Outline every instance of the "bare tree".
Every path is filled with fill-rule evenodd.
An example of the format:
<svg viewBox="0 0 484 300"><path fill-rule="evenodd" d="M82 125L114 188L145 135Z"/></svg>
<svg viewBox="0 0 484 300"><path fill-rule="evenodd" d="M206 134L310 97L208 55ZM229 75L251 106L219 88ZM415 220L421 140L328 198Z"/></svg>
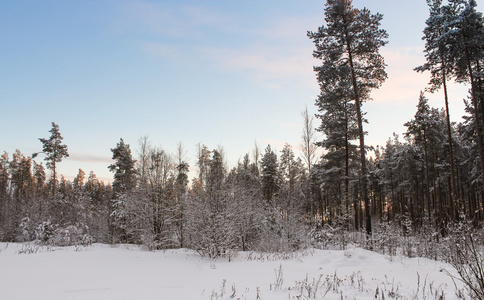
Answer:
<svg viewBox="0 0 484 300"><path fill-rule="evenodd" d="M261 157L259 145L258 146L257 141L255 141L254 144L253 158L256 169L259 171L259 161Z"/></svg>
<svg viewBox="0 0 484 300"><path fill-rule="evenodd" d="M199 170L199 180L201 185L205 187L208 171L208 167L210 159L210 155L211 153L205 145L198 143L197 146L197 163Z"/></svg>
<svg viewBox="0 0 484 300"><path fill-rule="evenodd" d="M139 157L138 164L140 179L141 183L146 183L147 177L150 152L151 144L149 140L148 141L148 136L144 136L139 138L138 143L139 147L138 154Z"/></svg>
<svg viewBox="0 0 484 300"><path fill-rule="evenodd" d="M310 176L312 167L316 159L316 154L317 146L315 143L315 130L313 124L314 117L309 115L307 107L301 114L304 120L303 126L302 141L301 145L303 153L303 157L307 167L308 173Z"/></svg>
<svg viewBox="0 0 484 300"><path fill-rule="evenodd" d="M177 146L176 155L175 159L179 165L183 163L184 162L186 162L187 158L187 152L184 147L182 143L183 142L178 142Z"/></svg>

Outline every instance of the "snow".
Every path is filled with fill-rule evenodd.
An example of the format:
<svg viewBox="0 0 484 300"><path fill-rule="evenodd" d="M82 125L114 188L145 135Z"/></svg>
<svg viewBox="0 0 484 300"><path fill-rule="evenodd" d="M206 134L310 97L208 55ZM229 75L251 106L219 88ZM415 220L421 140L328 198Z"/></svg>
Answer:
<svg viewBox="0 0 484 300"><path fill-rule="evenodd" d="M293 254L270 254L250 252L239 252L231 258L220 258L213 260L201 257L194 251L182 249L148 252L136 246L95 244L88 247L40 247L30 244L0 243L0 299L261 299L265 300L286 299L330 299L375 299L375 294L384 294L385 299L437 299L442 292L446 299L457 299L455 284L462 289L460 282L453 282L447 272L456 273L451 266L442 262L421 258L390 257L358 248L346 250L309 250Z"/></svg>

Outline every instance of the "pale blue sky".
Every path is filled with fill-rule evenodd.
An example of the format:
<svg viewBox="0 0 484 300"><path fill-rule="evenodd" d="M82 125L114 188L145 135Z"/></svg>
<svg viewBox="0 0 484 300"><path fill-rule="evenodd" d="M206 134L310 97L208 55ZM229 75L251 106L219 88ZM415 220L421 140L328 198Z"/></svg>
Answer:
<svg viewBox="0 0 484 300"><path fill-rule="evenodd" d="M0 151L11 153L18 149L26 155L41 150L40 137L48 137L52 121L58 124L71 155L60 164L60 172L71 179L80 167L87 173L92 170L104 181L113 177L106 167L111 163L111 150L122 136L135 154L139 137L147 135L153 144L174 153L178 142L182 142L188 153L190 165L195 166L196 143L202 143L213 149L222 144L231 167L246 153L253 150L255 140L263 150L269 143L279 151L286 142L296 146L300 143L302 124L301 113L306 107L315 114L314 99L319 92L312 66L319 63L312 58L313 45L305 33L323 24L324 0L291 1L287 0L122 1L114 0L60 1L0 1L0 102L2 113L0 120ZM354 6L385 14L382 26L390 34L389 43L382 51L388 65L389 80L373 96L374 100L364 105L370 124L366 125L368 145L384 144L393 132L401 133L404 129L403 124L414 116L419 92L426 87L428 76L417 74L411 70L424 62L422 34L428 11L424 0L353 0ZM451 85L451 118L458 121L463 113L462 100L466 95L466 87ZM443 107L441 93L429 96L433 107Z"/></svg>

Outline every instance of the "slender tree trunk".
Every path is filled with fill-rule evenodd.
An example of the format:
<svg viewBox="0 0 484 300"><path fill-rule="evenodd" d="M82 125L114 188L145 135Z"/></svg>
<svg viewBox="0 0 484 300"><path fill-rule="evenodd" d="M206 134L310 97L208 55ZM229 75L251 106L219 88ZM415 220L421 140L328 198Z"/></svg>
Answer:
<svg viewBox="0 0 484 300"><path fill-rule="evenodd" d="M456 190L455 173L454 159L453 150L453 143L451 131L450 117L448 101L448 97L446 79L445 66L442 62L442 75L443 85L445 104L446 115L447 129L447 134L449 145L449 157L451 172L451 193L449 203L449 214L451 219L455 219L456 214L455 209Z"/></svg>
<svg viewBox="0 0 484 300"><path fill-rule="evenodd" d="M431 218L431 211L430 213L431 208L430 204L431 200L430 191L429 169L428 158L428 153L427 146L426 133L424 129L424 150L425 162L425 166L426 174L425 172L426 180L426 189L425 193L427 200L427 210L429 222L430 222Z"/></svg>
<svg viewBox="0 0 484 300"><path fill-rule="evenodd" d="M482 125L481 130L481 137L484 138L482 130L484 130L484 87L482 77L479 77L478 80L479 85L477 94L479 95L478 100L480 101L481 117L481 121ZM480 209L478 209L478 216L479 220L482 220L482 210L484 207L484 194L482 190L477 192L476 197L476 207ZM480 157L482 177L484 181L484 150L481 148L484 147L484 141L480 140ZM477 67L479 72L483 72L478 61L477 62ZM481 202L479 204L479 197ZM476 122L477 124L477 119Z"/></svg>
<svg viewBox="0 0 484 300"><path fill-rule="evenodd" d="M356 198L355 196L354 201L355 219L355 229L358 230L360 229L360 220L361 216L360 201L357 196Z"/></svg>
<svg viewBox="0 0 484 300"><path fill-rule="evenodd" d="M53 156L54 154L54 158L52 162L53 164L53 170L52 187L52 195L55 196L56 192L56 164L55 159L57 155L56 156L56 151L54 148Z"/></svg>
<svg viewBox="0 0 484 300"><path fill-rule="evenodd" d="M481 173L484 179L484 149L481 127L481 121L479 117L479 108L477 100L477 94L474 77L470 59L470 55L467 46L465 49L467 62L467 66L470 80L471 84L472 102L474 107L474 114L478 139L478 146L480 158L481 166ZM484 113L481 109L481 113ZM482 103L481 101L481 105L483 105ZM484 120L484 115L483 118Z"/></svg>
<svg viewBox="0 0 484 300"><path fill-rule="evenodd" d="M347 102L345 98L345 124L346 128L345 133L345 198L346 212L348 215L349 211L349 145L348 126L349 128L348 121L348 113L346 107Z"/></svg>
<svg viewBox="0 0 484 300"><path fill-rule="evenodd" d="M364 202L365 214L365 220L366 218L365 226L366 232L369 237L372 233L371 223L370 200L369 200L367 187L368 185L367 171L366 160L366 153L364 139L363 123L362 119L361 106L361 101L358 89L356 76L353 61L351 45L347 43L348 58L349 60L351 72L352 82L354 92L355 102L357 113L358 132L359 136L360 146L360 156L361 172L360 177L361 187L360 185L362 198Z"/></svg>
<svg viewBox="0 0 484 300"><path fill-rule="evenodd" d="M392 212L392 218L395 211L396 206L395 203L396 201L394 188L393 173L392 167L390 167L390 176L391 192L391 196L392 202L391 206Z"/></svg>

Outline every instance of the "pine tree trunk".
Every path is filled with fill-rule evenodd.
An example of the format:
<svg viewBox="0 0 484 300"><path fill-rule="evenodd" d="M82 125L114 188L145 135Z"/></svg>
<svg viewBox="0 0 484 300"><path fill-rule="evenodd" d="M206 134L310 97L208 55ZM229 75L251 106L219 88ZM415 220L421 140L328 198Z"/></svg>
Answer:
<svg viewBox="0 0 484 300"><path fill-rule="evenodd" d="M367 172L366 159L366 153L364 139L363 123L362 119L361 106L361 101L358 89L356 76L353 61L351 45L347 43L348 58L349 60L351 72L352 82L354 92L355 102L357 113L358 132L359 136L360 146L360 156L361 172L360 177L361 187L361 195L364 202L365 214L365 227L367 235L371 237L372 231L371 224L370 201L368 196L368 192L367 188L368 184Z"/></svg>
<svg viewBox="0 0 484 300"><path fill-rule="evenodd" d="M474 108L474 114L475 120L478 139L478 146L480 158L481 166L481 170L482 178L484 178L484 149L482 133L481 126L481 121L479 117L479 107L477 101L477 94L474 77L470 59L470 55L468 50L466 46L465 53L466 51L467 66L471 84L472 101ZM481 110L481 113L484 114L483 110ZM483 104L481 101L481 107ZM483 122L484 120L484 115L483 116ZM483 205L484 207L484 202Z"/></svg>
<svg viewBox="0 0 484 300"><path fill-rule="evenodd" d="M52 195L54 195L55 197L56 191L56 164L54 159L53 164L53 170L52 187ZM55 155L55 151L54 150L54 155ZM55 156L54 157L55 160Z"/></svg>
<svg viewBox="0 0 484 300"><path fill-rule="evenodd" d="M390 177L391 191L392 203L391 207L392 211L392 218L395 213L395 209L397 206L395 205L395 201L396 201L394 188L393 171L391 166L390 168Z"/></svg>
<svg viewBox="0 0 484 300"><path fill-rule="evenodd" d="M427 210L429 222L431 221L431 211L430 213L431 207L430 203L431 201L430 190L429 169L428 156L427 141L426 136L426 132L424 129L424 150L425 164L425 168L426 174L425 172L426 180L426 186L425 193L427 200Z"/></svg>
<svg viewBox="0 0 484 300"><path fill-rule="evenodd" d="M451 193L449 201L449 210L448 212L451 218L451 219L455 219L456 214L455 209L455 201L456 197L455 196L456 192L455 171L454 159L453 150L453 142L451 133L450 114L449 112L448 97L446 81L445 65L442 63L443 67L442 76L444 93L445 105L446 114L447 130L447 134L449 145L449 157L451 172Z"/></svg>
<svg viewBox="0 0 484 300"><path fill-rule="evenodd" d="M348 123L348 112L346 108L346 106L347 102L345 98L345 123L346 127L345 134L345 197L346 213L349 214L349 150Z"/></svg>

